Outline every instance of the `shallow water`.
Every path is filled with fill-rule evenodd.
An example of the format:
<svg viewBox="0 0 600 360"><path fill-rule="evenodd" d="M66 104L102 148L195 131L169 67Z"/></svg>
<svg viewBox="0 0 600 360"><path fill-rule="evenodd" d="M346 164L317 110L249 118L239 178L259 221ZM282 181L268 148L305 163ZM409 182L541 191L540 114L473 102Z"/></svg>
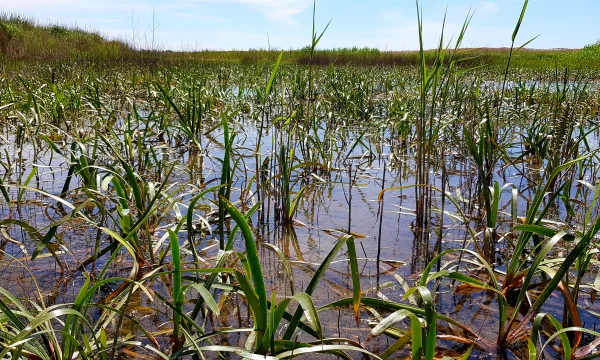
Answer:
<svg viewBox="0 0 600 360"><path fill-rule="evenodd" d="M426 265L426 254L433 254L436 241L441 240L441 249L462 248L465 243L465 226L456 215L455 206L446 201L443 205L446 215L441 216L441 195L433 191L432 204L434 209L429 244L423 243L421 234L415 223L415 172L415 151L395 140L389 130L367 129L371 125L346 125L341 120L332 131L321 128L318 136L323 140L331 139L333 155L328 173L311 168L294 173L290 181L295 192L305 187L293 225L282 226L275 218L273 202L266 202L263 222L257 213L250 220L258 243L275 244L286 256L293 268L292 284L279 257L265 247L258 247L268 288L282 296L305 289L316 269L331 250L341 232L350 231L356 235L363 296L402 301L406 290L402 283L413 286ZM82 271L76 269L82 260L91 257L98 235L102 249L108 245L108 238L92 225L80 220L70 220L59 226L53 246L64 268L46 251L35 261L28 260L38 243L28 234L17 226L7 226L6 233L13 241L2 241L3 257L0 262L3 286L17 296L38 298L38 289L47 305L72 302L87 276L97 276L108 257L102 257ZM155 136L144 138L144 146L154 149L155 160L175 164L176 168L169 180L170 185L189 184L176 195L177 205L157 223L151 238L157 248L167 248L166 231L185 215L190 198L203 188L218 185L221 175L220 159L224 157L222 128L217 127L200 138L204 150L200 153L190 150L189 146ZM53 152L43 143L25 143L22 149L17 148L13 135L7 135L8 143L0 147L16 163L11 186L24 181L35 166L39 169L28 186L56 196L60 195L70 165L65 158ZM473 328L484 339L491 341L497 336L497 312L494 299L485 292L457 294L443 282L436 298L439 312L448 315ZM256 169L255 147L258 136L256 122L239 116L229 126L236 134L233 161L238 163L233 179L231 199L235 201L249 197L244 191ZM0 218L21 220L33 226L44 236L50 225L66 216L69 211L58 205L57 200L26 188L20 201L9 209L4 202L0 208ZM444 151L443 171L440 158L432 170L431 183L456 196L478 202L472 191L477 174L461 150L449 148ZM518 216L523 217L536 189L524 175L535 181L540 179L543 166L533 157L527 157L512 168L501 162L492 177L502 185L512 182L518 193ZM349 312L327 311L321 320L328 335L345 337L366 343L370 347L384 349L388 339L368 339L372 316L364 311L358 328ZM330 267L313 297L317 307L352 295L352 282L346 257L341 253ZM196 215L210 219L212 228L198 246L202 260L213 265L218 255L218 243L214 219L215 199L211 193ZM211 328L250 326L245 305L231 303L230 310L212 321ZM167 310L165 306L138 295L130 310L142 314L143 324L157 330L166 324L167 317L144 315L146 306ZM270 127L263 130L262 159L271 158L280 150L274 144L285 131ZM502 193L500 204L503 214L499 232L509 232L512 195L510 189ZM132 268L131 259L123 254L109 270L107 276L127 276ZM82 184L77 175L71 184L66 201L76 206L86 200L86 194L77 190ZM505 241L499 243L497 267L502 272L511 246ZM562 317L562 304L558 295L545 305L544 310ZM577 204L569 225L576 227L587 204ZM186 233L180 233L185 262L192 260ZM582 296L579 303L583 308L600 312L599 303L592 304L588 296ZM558 221L565 218L566 208L559 204L548 218ZM124 142L128 124L120 117L114 126ZM598 319L586 311L581 314L587 328L595 328ZM153 169L154 172L139 174L147 181L156 181L166 169ZM101 145L99 161L109 163L114 162L107 148ZM582 179L596 184L598 168L590 168ZM110 293L119 285L116 281L101 290L98 300ZM226 341L242 346L246 336L230 335ZM471 225L481 224L481 213L475 209L470 215ZM101 215L93 205L85 215L96 222ZM153 121L135 126L140 133L158 125ZM157 280L154 290L168 296L168 289ZM598 148L598 136L590 133L589 144L594 149ZM19 197L19 189L9 187L12 200ZM508 148L509 153L519 153L522 146L514 145ZM516 129L510 138L515 144L521 139ZM244 251L243 242L238 240L234 250ZM393 189L385 192L383 204L379 201L382 189ZM443 172L447 175L447 185L441 185ZM112 211L116 205L107 200L106 206ZM302 159L302 152L296 147L297 158ZM106 226L119 227L110 219ZM575 197L577 190L574 186L570 195ZM234 225L231 221L227 225L228 232ZM145 118L151 112L139 112ZM244 314L236 313L236 305Z"/></svg>

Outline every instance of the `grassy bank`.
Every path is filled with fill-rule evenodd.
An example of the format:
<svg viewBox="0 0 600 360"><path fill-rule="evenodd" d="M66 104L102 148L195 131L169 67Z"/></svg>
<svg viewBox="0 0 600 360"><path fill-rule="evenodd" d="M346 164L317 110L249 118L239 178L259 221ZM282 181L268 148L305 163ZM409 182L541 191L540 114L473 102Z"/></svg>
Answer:
<svg viewBox="0 0 600 360"><path fill-rule="evenodd" d="M33 19L11 14L0 14L0 53L4 60L23 61L77 60L106 61L124 61L150 65L169 65L199 62L225 62L243 64L274 63L281 51L261 49L220 51L207 50L182 52L137 50L125 41L104 39L99 33L60 25L40 25ZM370 48L342 48L340 49L316 50L313 57L313 64L326 66L330 65L343 66L349 65L362 66L406 66L419 65L420 59L418 51L382 51ZM518 68L547 68L562 67L594 69L600 68L600 44L593 44L581 49L553 49L545 50L523 49L513 55L512 66ZM457 57L463 66L477 66L482 65L501 68L505 66L510 48L474 48L461 50ZM310 48L283 50L283 63L308 64L310 57ZM435 58L435 50L425 51L427 63L431 63Z"/></svg>
<svg viewBox="0 0 600 360"><path fill-rule="evenodd" d="M39 60L37 61L91 59L104 60L131 56L132 50L128 45L121 41L107 40L97 33L76 28L59 25L41 25L34 20L19 15L9 14L0 14L0 52L4 58L19 60Z"/></svg>

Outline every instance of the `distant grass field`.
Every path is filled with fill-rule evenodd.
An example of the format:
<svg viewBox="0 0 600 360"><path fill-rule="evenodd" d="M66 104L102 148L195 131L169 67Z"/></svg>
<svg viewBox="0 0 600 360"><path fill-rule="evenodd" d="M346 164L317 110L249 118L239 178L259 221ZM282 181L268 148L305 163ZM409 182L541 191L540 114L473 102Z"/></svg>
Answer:
<svg viewBox="0 0 600 360"><path fill-rule="evenodd" d="M0 52L3 60L27 60L38 61L61 60L126 61L155 65L160 63L167 64L190 62L231 62L245 64L250 64L266 62L271 63L275 62L281 50L256 49L221 51L208 50L179 52L139 50L138 47L120 40L111 40L103 38L99 33L72 27L57 25L41 25L32 19L17 14L0 14ZM550 68L567 66L571 68L600 69L600 42L589 45L582 49L550 49L546 50L522 49L513 56L512 67L539 68ZM372 48L337 48L339 49L316 50L313 59L313 65L399 66L419 64L419 51L382 51ZM505 67L509 48L475 48L461 50L462 66L477 66L481 65ZM308 64L310 55L309 48L284 50L282 62L287 63ZM428 59L433 59L436 54L434 50L425 53Z"/></svg>

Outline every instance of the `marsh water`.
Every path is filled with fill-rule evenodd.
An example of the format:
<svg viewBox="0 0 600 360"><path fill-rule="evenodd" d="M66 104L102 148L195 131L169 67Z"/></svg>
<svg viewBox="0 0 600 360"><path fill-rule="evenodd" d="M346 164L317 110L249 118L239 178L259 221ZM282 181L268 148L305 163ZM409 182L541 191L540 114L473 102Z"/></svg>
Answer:
<svg viewBox="0 0 600 360"><path fill-rule="evenodd" d="M268 198L250 220L257 243L275 244L292 266L293 278L289 276L279 255L269 247L259 246L260 259L269 291L283 297L303 290L340 235L348 232L355 235L363 296L408 302L415 299L404 299L405 292L415 284L424 268L438 249L474 248L455 204L445 200L440 192L430 191L432 214L426 237L415 221L416 198L415 149L400 136L387 109L393 94L373 84L366 102L371 110L367 118L352 118L335 106L320 112L321 120L316 136L328 145L329 163L323 167L307 164L292 171L290 180L293 193L303 190L293 222L284 224L277 218L275 198L281 195L276 184L266 192ZM39 242L27 231L8 222L2 225L2 250L0 264L2 286L16 296L34 300L42 297L46 305L72 302L85 280L99 275L109 253L84 266L79 266L98 249L110 244L110 238L91 223L77 216L67 217L76 208L88 218L98 222L105 215L93 203L85 203L88 197L80 177L75 174L64 199L73 209L57 200L63 189L72 159L57 153L48 143L37 138L18 141L11 127L6 126L0 151L12 170L3 180L13 201L10 206L3 202L0 208L0 218L20 220L39 230L42 235L56 222L61 221L53 240L37 259L29 260ZM150 161L131 154L131 165L146 182L157 185L169 166L175 166L166 186L174 205L165 213L158 216L150 234L157 255L168 246L167 231L187 215L189 200L202 190L219 184L224 154L223 130L218 119L206 119L199 141L203 148L199 150L178 137L161 134L164 115L148 109L132 114L133 100L109 126L123 143L151 155ZM507 152L517 159L513 165L500 160L492 176L501 185L512 184L501 195L498 233L506 234L497 246L494 267L502 273L511 250L510 240L514 187L517 195L516 216L523 219L546 165L534 154L523 156L525 125L517 122L503 130L508 143ZM247 210L256 203L256 193L252 185L257 170L257 140L262 130L262 140L258 147L261 161L273 161L291 131L276 124L259 129L260 121L250 114L237 114L229 119L229 132L235 135L231 160L235 164L230 200ZM455 196L469 213L467 222L480 230L483 217L479 195L475 191L477 173L467 153L448 135L441 135L436 145L435 163L431 168L431 184ZM494 297L485 291L459 292L451 281L441 281L435 293L437 311L467 325L481 336L481 340L493 343L498 331L498 316ZM376 353L391 344L391 340L369 336L374 314L363 310L357 327L349 309L324 311L321 321L327 335L353 339ZM213 267L219 255L216 195L211 193L194 210L195 224L200 234L196 245L203 263ZM311 298L317 306L353 295L348 258L339 253ZM160 313L169 309L159 301L137 293L128 308L148 330L169 332L169 320ZM252 327L246 304L231 296L220 299L221 313L207 321L207 329ZM578 228L590 203L580 200L569 209L559 202L547 216L547 222L558 227ZM586 292L578 299L585 328L596 329L600 307ZM124 253L107 269L106 277L128 277L133 265L131 257ZM78 139L89 152L95 135L91 122L81 120ZM301 164L313 145L294 137L294 165ZM55 144L66 153L71 141L66 131L46 129ZM564 310L557 292L542 308L560 319ZM100 142L96 164L116 164L110 148ZM598 167L593 163L576 176L581 180L597 185ZM242 346L247 337L243 334L222 335L221 342ZM111 187L104 182L111 172L100 172L97 193L111 194ZM192 263L190 244L182 230L181 241L184 262ZM468 346L449 344L438 352L451 356L463 352ZM99 301L116 289L120 283L115 280L96 294ZM577 120L597 124L599 119L591 112L582 112ZM169 280L155 282L152 290L167 295ZM597 132L587 133L587 148L598 149ZM115 216L107 216L104 227L119 228ZM452 132L451 114L438 114ZM583 187L573 186L568 194L578 199ZM243 93L237 85L222 91L227 94ZM108 213L116 212L114 202L106 198ZM533 105L520 107L521 115L534 110ZM473 265L471 275L484 278L480 270ZM229 219L226 223L226 234L236 225ZM236 241L235 250L244 251L243 241ZM477 350L471 357L493 356ZM597 97L597 87L591 86L586 91ZM451 327L440 332L453 334L459 330ZM559 258L566 249L561 246L556 252ZM168 344L168 336L164 335L158 341ZM279 180L274 172L270 181L275 184ZM587 274L594 279L597 272L595 268ZM144 161L154 162L154 166L141 166ZM555 92L557 86L547 86L548 91ZM267 171L276 172L276 166L269 166ZM35 167L37 172L25 183ZM253 97L249 90L242 98ZM224 103L235 101L223 98Z"/></svg>

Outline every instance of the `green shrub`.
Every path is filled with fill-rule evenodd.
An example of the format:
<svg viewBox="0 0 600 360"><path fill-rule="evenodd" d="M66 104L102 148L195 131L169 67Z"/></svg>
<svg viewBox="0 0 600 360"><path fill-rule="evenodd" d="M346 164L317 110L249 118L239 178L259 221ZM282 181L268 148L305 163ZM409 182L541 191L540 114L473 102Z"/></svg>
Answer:
<svg viewBox="0 0 600 360"><path fill-rule="evenodd" d="M71 31L65 27L64 26L54 25L50 27L50 33L57 36L63 36L68 35Z"/></svg>
<svg viewBox="0 0 600 360"><path fill-rule="evenodd" d="M0 21L0 32L1 32L10 40L17 38L21 36L23 32L22 28L17 24L16 24L9 22Z"/></svg>

